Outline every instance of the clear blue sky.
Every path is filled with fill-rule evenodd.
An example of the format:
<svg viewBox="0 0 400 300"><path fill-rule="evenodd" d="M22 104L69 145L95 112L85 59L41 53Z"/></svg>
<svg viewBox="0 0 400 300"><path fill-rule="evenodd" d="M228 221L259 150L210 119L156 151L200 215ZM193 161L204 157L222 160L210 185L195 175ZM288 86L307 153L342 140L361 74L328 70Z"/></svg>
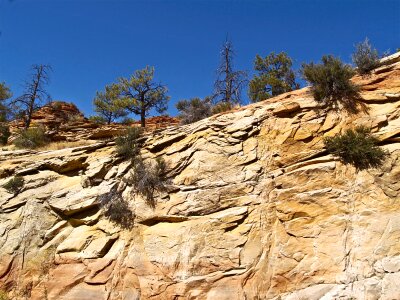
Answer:
<svg viewBox="0 0 400 300"><path fill-rule="evenodd" d="M247 70L252 74L253 61L256 54L265 55L272 51L286 51L294 60L296 69L302 62L317 61L325 54L333 54L350 63L354 44L368 36L374 46L381 52L400 48L400 0L316 1L280 1L176 0L153 1L91 0L0 0L0 81L6 81L16 96L22 92L21 85L26 78L31 64L51 64L53 68L51 83L48 89L53 99L72 101L87 115L92 114L92 100L96 92L119 77L131 75L134 70L150 65L155 66L157 79L168 86L171 99L168 112L173 115L177 114L174 104L178 100L197 96L202 97L211 94L221 45L228 32L236 51L235 68Z"/></svg>

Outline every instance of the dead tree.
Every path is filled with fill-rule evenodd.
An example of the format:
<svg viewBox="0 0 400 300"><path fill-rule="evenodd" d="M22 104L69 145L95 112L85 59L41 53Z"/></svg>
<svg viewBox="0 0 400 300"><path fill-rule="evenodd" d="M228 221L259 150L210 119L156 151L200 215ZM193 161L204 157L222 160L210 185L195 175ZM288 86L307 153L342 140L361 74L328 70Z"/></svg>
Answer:
<svg viewBox="0 0 400 300"><path fill-rule="evenodd" d="M221 57L221 61L219 66L217 70L217 78L214 84L213 102L216 103L220 102L224 102L232 105L241 103L241 96L242 88L246 85L247 81L247 73L244 71L233 71L233 59L235 54L233 48L232 42L227 38L223 45L220 53Z"/></svg>
<svg viewBox="0 0 400 300"><path fill-rule="evenodd" d="M46 101L50 101L50 97L46 90L45 91L45 87L49 82L49 74L51 70L52 70L50 65L32 65L32 71L31 78L25 82L25 93L12 101L12 105L14 109L18 116L22 117L24 122L24 128L28 129L30 125L33 113L36 109L40 108L41 104Z"/></svg>

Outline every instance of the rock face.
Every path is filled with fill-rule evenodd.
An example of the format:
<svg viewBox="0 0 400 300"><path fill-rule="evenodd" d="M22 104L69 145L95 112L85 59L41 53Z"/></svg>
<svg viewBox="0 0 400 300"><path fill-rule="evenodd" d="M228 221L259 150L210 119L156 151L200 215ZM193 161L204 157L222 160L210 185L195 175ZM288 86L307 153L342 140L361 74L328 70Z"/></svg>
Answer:
<svg viewBox="0 0 400 300"><path fill-rule="evenodd" d="M140 121L134 122L130 125L126 125L118 123L113 123L108 125L98 124L85 117L73 103L69 103L62 101L54 101L33 112L31 126L43 126L47 131L48 137L53 141L65 141L72 142L86 140L101 140L110 139L122 133L127 126L140 126ZM173 125L178 125L180 121L176 118L167 116L157 116L155 117L150 117L146 119L146 130L152 131L164 128ZM18 134L19 129L23 128L23 120L10 122L10 129L13 134L9 140L10 143Z"/></svg>
<svg viewBox="0 0 400 300"><path fill-rule="evenodd" d="M0 188L0 288L13 299L47 299L76 300L111 299L325 299L400 299L400 53L386 59L385 64L368 77L355 77L354 81L361 86L366 110L353 115L320 109L306 88L189 125L169 128L147 135L141 153L146 159L163 157L167 164L167 175L171 181L167 191L157 194L154 208L125 182L130 174L130 165L116 156L113 143L99 143L85 147L43 152L26 151L0 152L0 185L15 175L24 176L25 184L21 192L15 196ZM327 154L323 146L323 138L358 124L369 126L390 154L382 168L358 171ZM120 191L135 218L130 227L124 227L110 221L100 205L105 197L116 190Z"/></svg>

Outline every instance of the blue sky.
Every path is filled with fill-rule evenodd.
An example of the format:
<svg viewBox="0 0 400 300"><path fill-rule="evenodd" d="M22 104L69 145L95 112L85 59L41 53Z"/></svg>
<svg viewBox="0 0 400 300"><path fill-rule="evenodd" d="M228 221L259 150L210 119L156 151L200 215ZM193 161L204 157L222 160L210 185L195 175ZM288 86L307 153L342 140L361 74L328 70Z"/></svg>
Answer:
<svg viewBox="0 0 400 300"><path fill-rule="evenodd" d="M119 76L128 76L136 70L149 65L156 66L156 80L168 85L171 98L168 112L173 115L177 114L174 104L177 100L204 96L211 94L219 59L219 49L228 33L236 50L235 68L247 70L251 75L255 54L264 56L271 52L286 51L292 58L296 69L304 62L317 61L325 54L333 54L350 63L354 44L368 37L379 52L400 48L400 1L339 0L333 1L317 1L283 0L277 1L181 0L148 1L98 0L0 0L0 81L5 81L17 97L22 92L21 85L28 75L31 64L52 64L53 70L49 91L53 99L73 102L87 115L93 114L92 100L97 90L103 89L106 84L114 82ZM249 100L244 92L244 100Z"/></svg>

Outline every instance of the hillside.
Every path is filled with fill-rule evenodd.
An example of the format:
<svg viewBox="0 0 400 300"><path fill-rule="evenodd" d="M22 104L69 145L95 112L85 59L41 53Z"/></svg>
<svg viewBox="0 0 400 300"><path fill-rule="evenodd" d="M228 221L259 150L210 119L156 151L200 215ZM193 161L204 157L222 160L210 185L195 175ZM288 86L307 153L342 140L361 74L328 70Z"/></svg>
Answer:
<svg viewBox="0 0 400 300"><path fill-rule="evenodd" d="M400 299L400 86L400 52L383 59L384 64L368 77L355 76L352 80L361 86L361 94L367 109L355 115L319 109L307 87L227 113L217 115L190 125L171 127L147 134L141 154L147 158L163 157L167 164L167 174L171 181L167 191L157 195L155 207L150 206L141 196L134 193L124 179L130 176L129 164L116 156L114 142L101 142L88 146L52 151L0 151L0 186L16 175L24 176L25 182L23 190L15 196L0 188L0 289L8 293L10 299L88 300L95 299L216 299L220 300L251 299ZM354 167L343 164L324 150L323 137L333 135L349 127L361 124L368 126L390 154L381 170L375 169L356 171ZM133 227L125 228L109 221L105 216L100 204L103 198L118 188L134 215Z"/></svg>

